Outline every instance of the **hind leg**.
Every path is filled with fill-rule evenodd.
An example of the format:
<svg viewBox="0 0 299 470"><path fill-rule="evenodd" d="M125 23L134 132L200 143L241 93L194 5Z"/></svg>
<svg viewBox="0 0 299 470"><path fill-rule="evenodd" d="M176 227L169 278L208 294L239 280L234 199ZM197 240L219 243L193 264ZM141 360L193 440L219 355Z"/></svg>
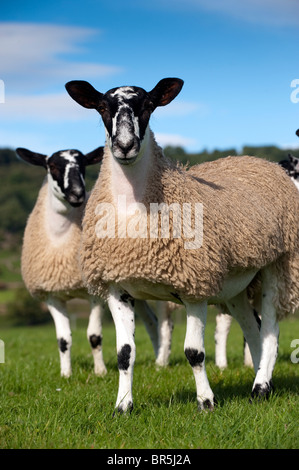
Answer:
<svg viewBox="0 0 299 470"><path fill-rule="evenodd" d="M261 319L261 328L260 332L261 336L261 358L259 366L253 386L252 397L268 396L273 388L272 381L272 375L277 357L278 349L279 326L278 324L276 310L274 304L274 300L276 292L276 285L277 281L276 277L272 272L270 267L263 269L262 276L262 296Z"/></svg>
<svg viewBox="0 0 299 470"><path fill-rule="evenodd" d="M94 371L96 375L100 376L104 376L107 372L107 370L104 363L102 349L102 320L104 312L104 307L103 302L99 299L95 297L91 297L90 301L91 309L87 331L87 337L91 346L94 362Z"/></svg>
<svg viewBox="0 0 299 470"><path fill-rule="evenodd" d="M224 313L220 313L216 315L216 325L214 337L215 341L215 363L219 368L224 369L227 367L227 355L226 351L227 339L231 324L233 318L229 315Z"/></svg>
<svg viewBox="0 0 299 470"><path fill-rule="evenodd" d="M173 326L173 322L171 316L171 310L169 306L168 302L161 301L157 301L158 325L159 343L158 356L157 354L156 364L163 367L168 365L171 348Z"/></svg>
<svg viewBox="0 0 299 470"><path fill-rule="evenodd" d="M158 354L159 343L158 332L158 321L154 313L146 301L140 300L135 299L134 307L135 309L135 313L140 317L144 324L153 346L154 351L156 358Z"/></svg>
<svg viewBox="0 0 299 470"><path fill-rule="evenodd" d="M249 346L255 370L257 372L259 364L261 352L260 339L260 335L259 326L257 322L255 317L254 310L250 304L248 298L246 289L233 298L226 302L227 307L233 317L237 320L241 327L245 338Z"/></svg>

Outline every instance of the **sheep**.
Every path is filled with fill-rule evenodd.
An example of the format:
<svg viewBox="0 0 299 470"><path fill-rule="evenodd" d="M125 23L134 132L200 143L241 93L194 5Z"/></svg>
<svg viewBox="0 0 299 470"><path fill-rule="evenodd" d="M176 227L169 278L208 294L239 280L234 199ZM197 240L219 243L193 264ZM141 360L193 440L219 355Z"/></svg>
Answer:
<svg viewBox="0 0 299 470"><path fill-rule="evenodd" d="M102 351L102 319L104 311L104 301L94 296L90 296L83 284L78 257L81 234L81 221L87 198L84 179L86 166L100 162L103 155L103 146L85 155L77 150L67 150L55 152L51 157L22 148L16 148L17 154L24 160L32 164L44 167L47 171L47 175L40 190L35 206L29 217L25 230L22 249L21 264L21 271L24 282L31 295L45 302L55 324L60 357L60 371L62 377L70 377L72 372L71 365L71 350L72 340L70 324L67 312L67 301L74 298L80 298L88 300L91 306L91 310L87 330L87 337L91 346L94 362L94 370L96 375L101 376L105 375L107 371L104 363ZM157 320L145 302L139 301L136 308L137 312L144 322L153 343L157 355L158 353L158 343Z"/></svg>
<svg viewBox="0 0 299 470"><path fill-rule="evenodd" d="M185 305L187 322L184 351L194 374L199 409L214 409L214 395L209 383L205 367L204 334L208 304L224 303L232 315L239 322L250 348L256 374L251 393L251 398L268 397L272 390L272 376L277 354L279 325L278 321L299 307L299 281L298 226L299 194L283 170L276 164L249 156L229 157L200 165L200 176L187 171L165 157L149 126L150 117L155 108L169 104L179 93L184 82L176 77L163 79L149 92L137 86L124 86L101 93L86 81L70 81L65 86L70 96L81 105L100 112L106 131L106 140L101 170L86 207L83 223L80 261L85 284L90 294L104 297L108 303L116 328L119 383L115 412L124 413L133 409L132 383L136 351L134 339L134 299L152 299L170 301ZM261 284L261 331L257 327L247 295L247 289L257 278ZM167 234L164 223L167 218L171 228Z"/></svg>
<svg viewBox="0 0 299 470"><path fill-rule="evenodd" d="M16 148L16 154L30 164L43 166L47 171L47 175L43 182L35 205L28 219L24 234L21 259L21 271L24 282L31 295L45 302L54 321L59 350L61 376L70 377L72 373L71 364L71 353L72 337L66 304L68 300L75 298L82 298L90 301L91 309L87 333L92 350L94 361L94 370L97 375L103 375L107 373L102 354L102 326L103 304L98 298L89 295L83 285L78 260L78 252L81 234L81 220L86 202L85 181L84 183L85 166L101 161L103 154L103 146L84 156L79 150L65 150L56 152L49 156L34 152L24 148Z"/></svg>

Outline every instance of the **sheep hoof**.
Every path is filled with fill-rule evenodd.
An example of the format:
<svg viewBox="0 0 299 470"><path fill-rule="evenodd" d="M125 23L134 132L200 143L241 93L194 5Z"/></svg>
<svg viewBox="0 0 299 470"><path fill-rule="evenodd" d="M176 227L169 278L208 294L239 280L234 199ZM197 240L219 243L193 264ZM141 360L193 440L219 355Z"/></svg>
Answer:
<svg viewBox="0 0 299 470"><path fill-rule="evenodd" d="M123 414L131 414L131 413L133 409L133 403L131 402L130 401L126 407L126 408L122 405L120 404L114 411L112 416L115 417L118 413L118 415Z"/></svg>
<svg viewBox="0 0 299 470"><path fill-rule="evenodd" d="M65 370L60 372L62 373L60 374L62 378L67 379L69 379L71 377L72 373L72 371L70 370Z"/></svg>
<svg viewBox="0 0 299 470"><path fill-rule="evenodd" d="M106 367L95 367L94 371L96 376L100 377L104 377L107 373L107 371Z"/></svg>
<svg viewBox="0 0 299 470"><path fill-rule="evenodd" d="M156 360L155 365L157 370L162 369L168 367L169 364L167 360L166 361L160 360Z"/></svg>
<svg viewBox="0 0 299 470"><path fill-rule="evenodd" d="M215 404L213 400L212 401L209 399L207 399L203 401L199 401L198 399L198 410L201 411L213 411L214 409L214 404Z"/></svg>
<svg viewBox="0 0 299 470"><path fill-rule="evenodd" d="M269 383L267 382L263 384L256 384L253 389L251 394L250 403L251 403L255 400L268 399L271 393L273 393L274 389L271 379Z"/></svg>

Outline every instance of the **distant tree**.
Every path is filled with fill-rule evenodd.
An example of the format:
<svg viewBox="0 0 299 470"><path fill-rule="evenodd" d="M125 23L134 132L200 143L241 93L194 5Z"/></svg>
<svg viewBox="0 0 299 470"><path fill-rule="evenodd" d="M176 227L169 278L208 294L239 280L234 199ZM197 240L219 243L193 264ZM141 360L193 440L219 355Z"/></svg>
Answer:
<svg viewBox="0 0 299 470"><path fill-rule="evenodd" d="M42 303L32 297L25 288L18 288L15 301L8 304L7 309L7 314L12 321L15 326L30 326L50 322L51 318L50 314Z"/></svg>
<svg viewBox="0 0 299 470"><path fill-rule="evenodd" d="M275 146L243 146L243 155L248 155L255 156L269 160L269 161L278 162L288 157L288 153L292 153L295 156L299 158L299 149L282 149Z"/></svg>
<svg viewBox="0 0 299 470"><path fill-rule="evenodd" d="M4 149L0 149L0 166L6 166L12 164L18 163L19 161L15 152L11 149L7 148L2 148Z"/></svg>
<svg viewBox="0 0 299 470"><path fill-rule="evenodd" d="M188 156L183 148L179 146L166 146L163 150L165 155L170 158L176 161L180 161L180 162L185 164L188 160Z"/></svg>

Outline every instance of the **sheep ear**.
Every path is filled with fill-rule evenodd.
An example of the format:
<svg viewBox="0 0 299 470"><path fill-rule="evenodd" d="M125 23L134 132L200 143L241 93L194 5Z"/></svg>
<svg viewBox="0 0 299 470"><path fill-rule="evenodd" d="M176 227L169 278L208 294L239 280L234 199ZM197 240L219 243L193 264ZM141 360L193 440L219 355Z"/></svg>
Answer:
<svg viewBox="0 0 299 470"><path fill-rule="evenodd" d="M155 107L160 106L164 106L168 104L178 95L182 88L184 83L182 79L176 78L165 78L158 82L154 89L149 92L149 94L155 106Z"/></svg>
<svg viewBox="0 0 299 470"><path fill-rule="evenodd" d="M299 160L298 158L293 155L289 153L288 155L289 161L293 163L294 164L298 164Z"/></svg>
<svg viewBox="0 0 299 470"><path fill-rule="evenodd" d="M65 87L70 96L74 99L77 103L86 108L92 109L96 109L98 107L101 100L103 96L103 94L97 91L92 85L85 81L76 80L78 81L71 81L66 83Z"/></svg>
<svg viewBox="0 0 299 470"><path fill-rule="evenodd" d="M95 164L101 162L103 158L104 148L105 147L100 147L92 151L85 155L85 160L84 162L85 166Z"/></svg>
<svg viewBox="0 0 299 470"><path fill-rule="evenodd" d="M30 151L30 150L23 148L17 148L16 151L17 155L25 161L29 163L34 165L41 166L47 169L47 155L42 154Z"/></svg>
<svg viewBox="0 0 299 470"><path fill-rule="evenodd" d="M299 138L299 129L297 129L296 134Z"/></svg>

